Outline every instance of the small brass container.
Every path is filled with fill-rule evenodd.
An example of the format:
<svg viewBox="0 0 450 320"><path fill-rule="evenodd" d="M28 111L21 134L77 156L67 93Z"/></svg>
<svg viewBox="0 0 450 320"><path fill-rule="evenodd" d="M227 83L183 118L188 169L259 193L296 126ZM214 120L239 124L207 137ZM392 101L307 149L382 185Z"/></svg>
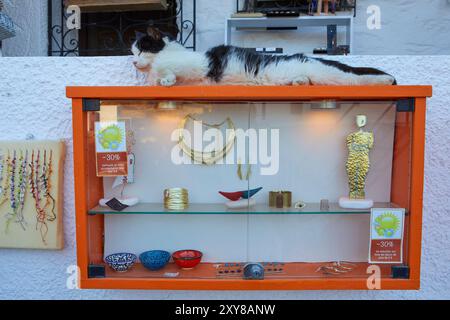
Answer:
<svg viewBox="0 0 450 320"><path fill-rule="evenodd" d="M288 191L270 191L269 194L269 207L278 208L290 208L292 205L292 192Z"/></svg>

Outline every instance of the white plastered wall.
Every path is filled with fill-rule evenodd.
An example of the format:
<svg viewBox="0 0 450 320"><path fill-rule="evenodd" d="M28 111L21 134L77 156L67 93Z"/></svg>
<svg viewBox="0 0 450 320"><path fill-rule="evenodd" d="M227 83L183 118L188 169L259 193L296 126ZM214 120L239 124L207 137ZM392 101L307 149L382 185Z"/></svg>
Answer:
<svg viewBox="0 0 450 320"><path fill-rule="evenodd" d="M364 65L381 68L395 75L400 84L433 84L433 98L428 100L426 135L423 246L422 252L421 291L354 291L338 292L334 291L290 292L285 291L269 292L202 292L74 290L70 288L73 278L73 267L76 263L75 246L75 223L73 177L72 130L70 100L65 97L65 86L70 85L139 85L129 57L78 58L0 58L0 140L24 139L28 133L34 134L37 139L65 139L67 146L67 156L65 165L64 206L64 221L66 245L64 251L0 250L0 297L6 299L31 299L35 298L64 299L82 298L87 299L171 299L182 298L199 299L203 298L232 299L327 299L331 298L344 299L425 299L450 298L450 279L447 271L450 264L450 249L449 245L450 223L448 212L450 205L450 163L449 159L450 149L450 56L419 56L415 57L397 56L354 56L339 58L344 62L354 65Z"/></svg>

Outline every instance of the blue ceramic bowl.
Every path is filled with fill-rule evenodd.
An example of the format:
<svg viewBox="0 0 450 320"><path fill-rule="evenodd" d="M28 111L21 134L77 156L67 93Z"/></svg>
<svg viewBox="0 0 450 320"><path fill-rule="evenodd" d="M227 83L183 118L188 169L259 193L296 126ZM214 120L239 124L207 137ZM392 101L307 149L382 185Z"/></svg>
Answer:
<svg viewBox="0 0 450 320"><path fill-rule="evenodd" d="M144 267L152 271L155 271L163 268L169 261L171 256L169 252L161 250L150 250L152 251L147 251L140 254L139 258Z"/></svg>
<svg viewBox="0 0 450 320"><path fill-rule="evenodd" d="M137 256L131 253L117 253L109 255L105 258L105 262L114 270L118 272L124 272L131 268L136 261L137 260Z"/></svg>

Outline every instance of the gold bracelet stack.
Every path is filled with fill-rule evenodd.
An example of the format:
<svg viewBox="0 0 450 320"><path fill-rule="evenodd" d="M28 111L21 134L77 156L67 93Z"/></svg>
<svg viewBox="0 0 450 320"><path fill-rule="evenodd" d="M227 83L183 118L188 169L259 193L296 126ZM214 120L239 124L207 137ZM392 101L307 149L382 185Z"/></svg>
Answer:
<svg viewBox="0 0 450 320"><path fill-rule="evenodd" d="M188 190L183 188L170 188L164 190L164 206L166 209L173 210L183 210L187 208L189 204L188 195Z"/></svg>

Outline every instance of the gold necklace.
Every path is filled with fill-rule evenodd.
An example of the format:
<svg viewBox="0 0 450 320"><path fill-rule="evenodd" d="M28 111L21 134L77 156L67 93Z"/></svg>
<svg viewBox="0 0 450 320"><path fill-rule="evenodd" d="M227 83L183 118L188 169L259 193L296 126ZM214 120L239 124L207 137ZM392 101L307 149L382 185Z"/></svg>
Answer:
<svg viewBox="0 0 450 320"><path fill-rule="evenodd" d="M222 122L218 124L210 124L202 122L204 126L217 129L226 123L228 124L229 134L228 140L225 146L220 150L215 150L207 152L200 151L192 149L186 144L183 132L184 132L186 123L188 119L190 119L195 122L200 120L195 119L192 115L189 114L183 118L180 124L180 131L178 143L182 151L187 155L194 161L201 164L210 165L215 164L218 160L223 159L233 146L235 141L236 136L235 127L231 119L228 117Z"/></svg>

